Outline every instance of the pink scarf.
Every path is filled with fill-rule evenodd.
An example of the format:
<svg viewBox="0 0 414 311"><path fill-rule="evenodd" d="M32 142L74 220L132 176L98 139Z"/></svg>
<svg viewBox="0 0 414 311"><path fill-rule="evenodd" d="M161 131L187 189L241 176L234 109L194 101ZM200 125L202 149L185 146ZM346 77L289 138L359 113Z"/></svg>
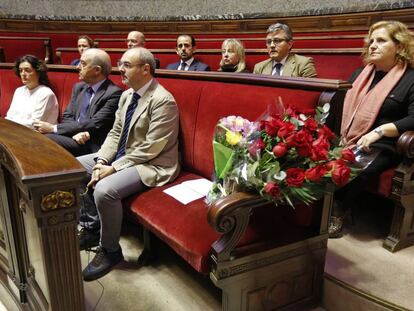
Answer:
<svg viewBox="0 0 414 311"><path fill-rule="evenodd" d="M378 115L380 109L387 96L399 81L406 69L407 65L396 64L369 92L368 89L374 79L375 71L375 66L369 63L362 71L352 85L352 89L348 90L345 97L343 109L343 113L341 127L341 135L343 140L347 146L354 144L371 129Z"/></svg>

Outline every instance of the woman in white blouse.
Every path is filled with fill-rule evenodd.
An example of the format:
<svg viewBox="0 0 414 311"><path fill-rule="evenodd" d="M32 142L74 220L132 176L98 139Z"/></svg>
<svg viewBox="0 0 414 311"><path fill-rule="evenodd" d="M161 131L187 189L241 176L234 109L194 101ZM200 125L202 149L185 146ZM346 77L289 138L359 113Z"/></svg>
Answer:
<svg viewBox="0 0 414 311"><path fill-rule="evenodd" d="M45 121L54 124L58 122L59 109L57 100L55 95L49 86L49 81L47 75L47 68L44 62L40 60L36 57L31 55L25 55L17 60L14 67L14 71L21 79L23 86L19 87L15 90L11 104L6 116L6 119L16 122L31 128L34 121Z"/></svg>

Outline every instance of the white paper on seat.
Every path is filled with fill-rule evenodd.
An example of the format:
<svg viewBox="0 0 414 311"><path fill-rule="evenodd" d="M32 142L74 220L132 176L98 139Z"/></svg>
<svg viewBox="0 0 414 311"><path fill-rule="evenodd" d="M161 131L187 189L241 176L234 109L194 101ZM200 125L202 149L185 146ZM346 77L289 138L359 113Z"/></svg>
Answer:
<svg viewBox="0 0 414 311"><path fill-rule="evenodd" d="M196 180L191 180L183 182L182 183L163 190L167 194L171 196L180 202L185 205L193 201L201 198L206 196L212 185L212 182L206 179L194 179Z"/></svg>

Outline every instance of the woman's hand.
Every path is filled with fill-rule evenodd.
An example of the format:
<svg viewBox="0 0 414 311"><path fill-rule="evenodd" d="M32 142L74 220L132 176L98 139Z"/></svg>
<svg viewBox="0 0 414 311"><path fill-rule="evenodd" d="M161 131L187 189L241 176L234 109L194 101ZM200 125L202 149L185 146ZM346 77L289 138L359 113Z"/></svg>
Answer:
<svg viewBox="0 0 414 311"><path fill-rule="evenodd" d="M357 146L362 148L365 152L369 152L370 150L370 145L378 140L382 137L382 135L373 131L370 132L362 136L357 142Z"/></svg>

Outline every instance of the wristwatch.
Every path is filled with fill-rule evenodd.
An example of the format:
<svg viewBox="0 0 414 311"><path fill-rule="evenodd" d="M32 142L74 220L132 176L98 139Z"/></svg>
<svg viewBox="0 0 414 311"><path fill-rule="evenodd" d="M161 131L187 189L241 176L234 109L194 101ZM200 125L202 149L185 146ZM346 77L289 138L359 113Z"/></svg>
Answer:
<svg viewBox="0 0 414 311"><path fill-rule="evenodd" d="M373 131L381 137L383 137L384 133L383 135L383 131L381 127L381 126L378 127L373 130Z"/></svg>

